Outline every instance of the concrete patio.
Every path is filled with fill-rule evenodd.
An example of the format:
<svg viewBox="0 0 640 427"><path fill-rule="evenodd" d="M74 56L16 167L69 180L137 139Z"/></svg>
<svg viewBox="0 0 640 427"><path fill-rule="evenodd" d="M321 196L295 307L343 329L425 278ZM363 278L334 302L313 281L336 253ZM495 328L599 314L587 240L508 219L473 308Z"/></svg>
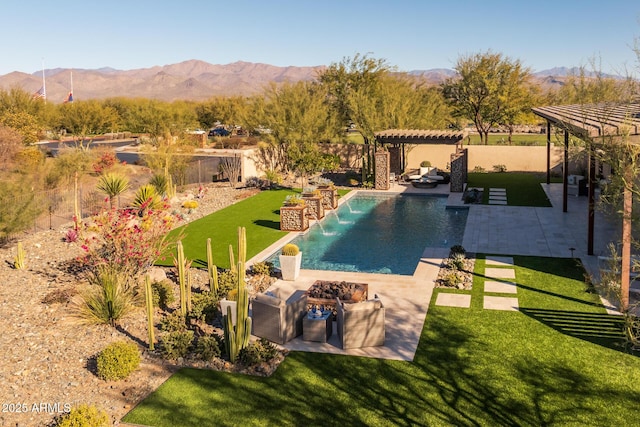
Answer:
<svg viewBox="0 0 640 427"><path fill-rule="evenodd" d="M601 212L596 212L595 243L596 255L587 256L587 201L585 197L569 197L568 213L562 213L562 184L541 184L554 207L514 207L499 205L467 205L469 212L462 245L469 252L493 254L498 261L505 259L499 255L524 255L549 257L580 258L588 272L597 276L598 268L597 255L606 254L608 242L617 240L620 233L619 220L608 220ZM309 270L303 269L298 279L290 282L279 280L271 287L282 289L287 296L295 291L308 289L315 280L340 280L369 283L369 298L378 295L386 309L386 339L385 346L346 350L340 348L334 324L334 333L327 343L308 342L299 337L287 343L284 347L291 350L330 353L400 360L413 360L432 296L434 285L442 259L448 255L448 248L425 248L412 276ZM432 189L416 189L410 185L395 183L388 192L401 193L449 194L448 185L442 185ZM288 235L253 258L248 264L265 259L283 245L295 237L297 232ZM448 204L453 207L465 206L461 200L461 193L454 193L449 195ZM510 298L504 309L517 310L517 297L514 304ZM495 309L497 304L488 296L485 309ZM353 196L355 192L350 192L340 203ZM469 302L463 298L459 303L463 306Z"/></svg>

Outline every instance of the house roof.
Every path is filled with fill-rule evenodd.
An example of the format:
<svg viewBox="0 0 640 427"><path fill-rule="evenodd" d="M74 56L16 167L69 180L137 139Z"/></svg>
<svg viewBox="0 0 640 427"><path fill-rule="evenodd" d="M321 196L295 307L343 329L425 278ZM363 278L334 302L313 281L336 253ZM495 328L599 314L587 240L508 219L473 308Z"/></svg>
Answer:
<svg viewBox="0 0 640 427"><path fill-rule="evenodd" d="M613 104L609 103L599 104L552 106L532 108L533 113L544 118L556 126L567 129L571 133L581 138L597 139L607 136L615 136L628 135L632 141L640 141L640 103Z"/></svg>
<svg viewBox="0 0 640 427"><path fill-rule="evenodd" d="M418 129L390 129L374 133L376 141L380 143L398 143L421 144L456 144L463 140L467 135L466 131L427 130Z"/></svg>

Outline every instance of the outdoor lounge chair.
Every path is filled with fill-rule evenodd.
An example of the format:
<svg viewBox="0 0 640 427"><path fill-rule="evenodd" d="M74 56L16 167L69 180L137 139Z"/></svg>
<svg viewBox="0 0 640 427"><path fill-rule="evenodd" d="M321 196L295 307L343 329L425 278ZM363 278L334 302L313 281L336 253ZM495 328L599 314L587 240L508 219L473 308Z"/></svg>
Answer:
<svg viewBox="0 0 640 427"><path fill-rule="evenodd" d="M340 344L342 349L358 348L384 345L385 339L385 309L381 301L377 298L358 303L342 303L338 298L336 302L337 322L337 332Z"/></svg>
<svg viewBox="0 0 640 427"><path fill-rule="evenodd" d="M280 297L277 293L274 296L267 293L258 293L252 303L252 331L253 335L264 338L279 344L283 344L302 334L302 320L307 311L307 306L305 291L298 290L285 299Z"/></svg>

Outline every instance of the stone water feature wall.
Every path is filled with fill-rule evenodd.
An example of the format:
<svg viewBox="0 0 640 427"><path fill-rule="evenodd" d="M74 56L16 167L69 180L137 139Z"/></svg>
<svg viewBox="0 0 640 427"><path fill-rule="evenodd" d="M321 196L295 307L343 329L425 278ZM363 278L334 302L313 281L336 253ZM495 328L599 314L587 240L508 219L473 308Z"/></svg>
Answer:
<svg viewBox="0 0 640 427"><path fill-rule="evenodd" d="M323 218L325 215L322 197L320 196L306 196L303 194L303 198L307 204L308 212L307 214L310 218L319 220Z"/></svg>
<svg viewBox="0 0 640 427"><path fill-rule="evenodd" d="M390 187L390 153L387 151L380 151L375 153L375 167L374 188L377 190L388 190Z"/></svg>
<svg viewBox="0 0 640 427"><path fill-rule="evenodd" d="M324 188L319 186L318 190L319 190L321 194L322 202L324 208L330 210L338 208L338 198L337 189L329 187Z"/></svg>
<svg viewBox="0 0 640 427"><path fill-rule="evenodd" d="M309 228L308 209L306 205L304 206L282 206L280 209L280 229L283 231L304 231Z"/></svg>
<svg viewBox="0 0 640 427"><path fill-rule="evenodd" d="M450 192L464 192L464 186L467 180L468 164L468 149L458 149L455 154L451 154L450 169L451 169L450 178Z"/></svg>

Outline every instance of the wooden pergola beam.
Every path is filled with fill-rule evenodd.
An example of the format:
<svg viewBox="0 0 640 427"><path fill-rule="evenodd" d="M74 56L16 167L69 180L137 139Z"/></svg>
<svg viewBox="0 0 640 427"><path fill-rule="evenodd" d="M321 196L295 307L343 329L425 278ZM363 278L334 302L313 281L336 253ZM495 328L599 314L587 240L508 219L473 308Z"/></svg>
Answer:
<svg viewBox="0 0 640 427"><path fill-rule="evenodd" d="M634 144L640 144L640 103L620 104L613 104L574 105L540 107L531 109L535 114L547 120L547 134L549 134L552 124L564 130L564 146L565 144L563 175L563 212L567 212L567 188L568 148L569 134L573 134L582 139L588 144L589 155L588 198L588 234L587 251L589 255L593 255L594 250L593 246L595 207L594 195L595 177L595 149L599 146L606 150L606 144L614 144L622 140ZM631 220L633 199L631 189L625 187L623 197L624 202L622 223L621 280L621 310L627 310L629 300L631 252ZM633 171L628 166L623 172L626 182L633 183ZM550 144L549 135L547 141L548 148Z"/></svg>

